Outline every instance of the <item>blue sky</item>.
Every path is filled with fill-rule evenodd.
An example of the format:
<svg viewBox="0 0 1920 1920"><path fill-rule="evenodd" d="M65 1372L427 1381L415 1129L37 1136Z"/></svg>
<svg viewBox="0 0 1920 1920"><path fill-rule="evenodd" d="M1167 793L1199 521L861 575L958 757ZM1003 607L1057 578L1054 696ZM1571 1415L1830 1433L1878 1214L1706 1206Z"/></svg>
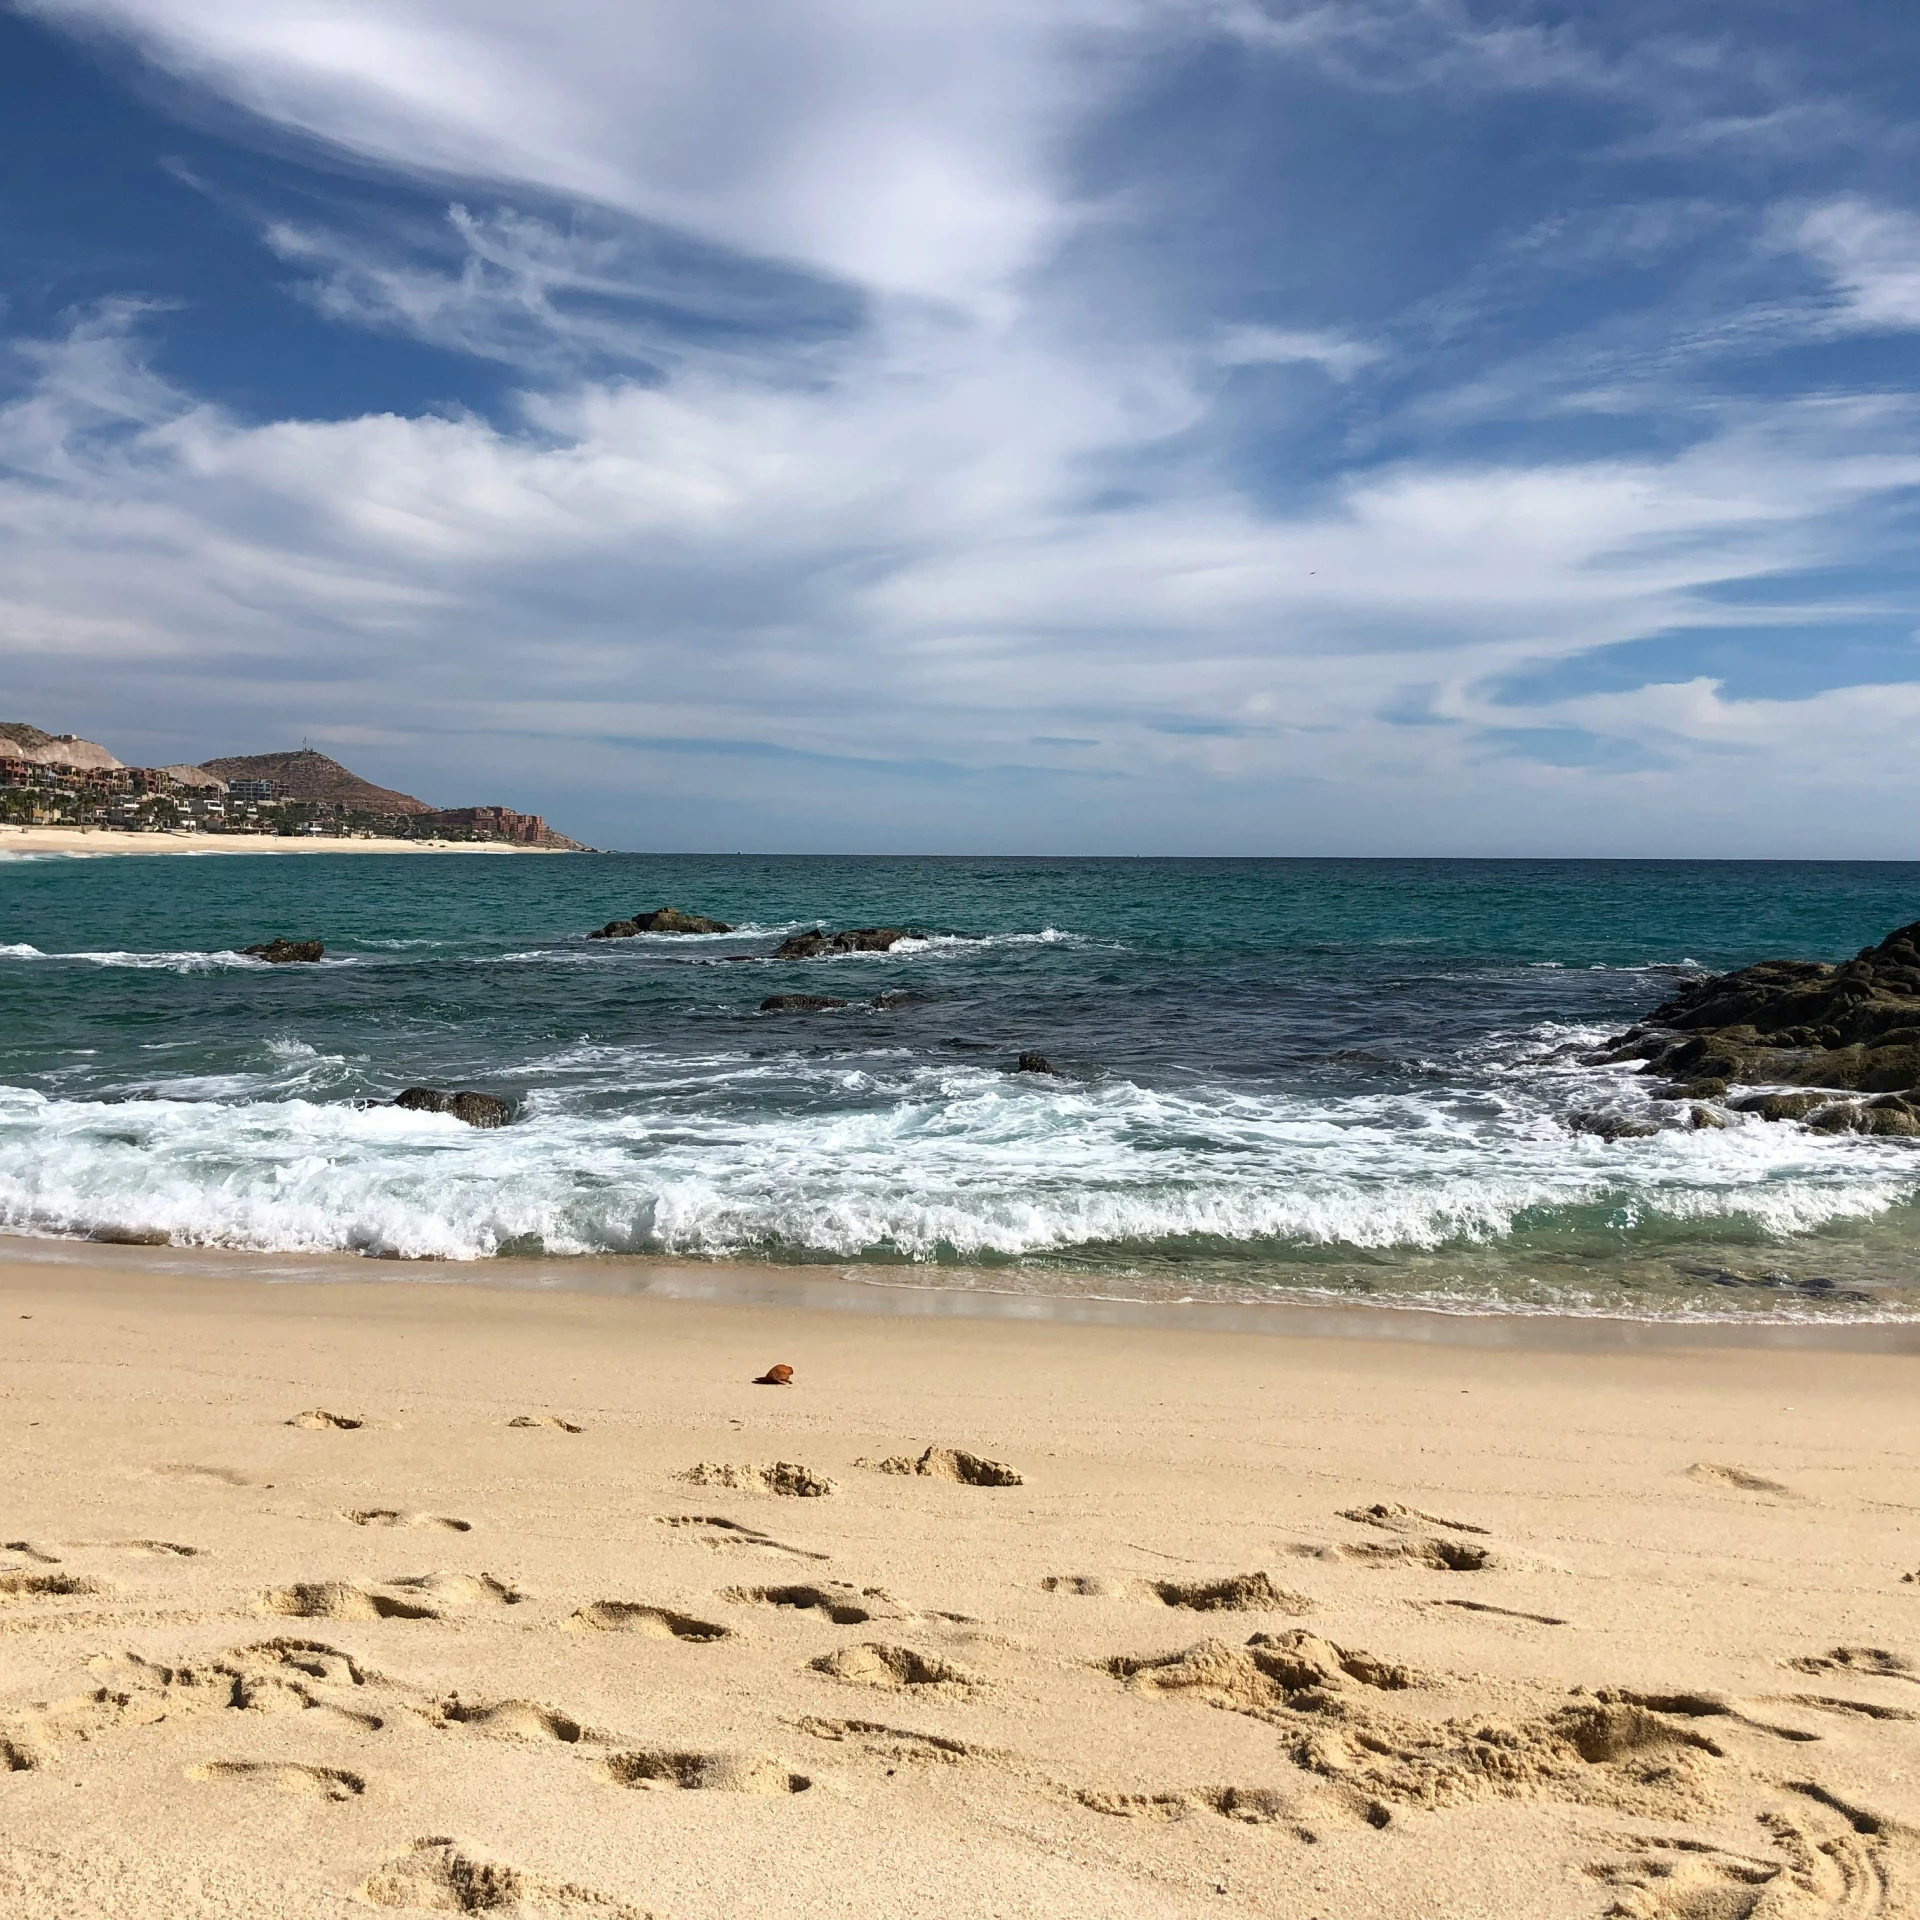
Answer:
<svg viewBox="0 0 1920 1920"><path fill-rule="evenodd" d="M1883 6L1469 5L1447 0L790 0L737 7L587 0L43 0L0 15L0 683L7 712L158 762L311 743L439 801L507 800L605 845L676 849L1920 856L1920 12Z"/></svg>

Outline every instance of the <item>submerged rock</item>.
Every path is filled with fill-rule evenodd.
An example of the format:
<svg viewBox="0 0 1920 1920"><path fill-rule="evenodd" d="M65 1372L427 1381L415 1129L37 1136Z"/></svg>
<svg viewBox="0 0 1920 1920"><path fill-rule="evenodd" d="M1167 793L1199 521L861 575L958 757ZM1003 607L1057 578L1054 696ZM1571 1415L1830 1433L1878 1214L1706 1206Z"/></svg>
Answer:
<svg viewBox="0 0 1920 1920"><path fill-rule="evenodd" d="M248 946L241 950L244 954L261 959L269 964L314 963L322 960L325 949L320 939L298 941L277 937L270 942Z"/></svg>
<svg viewBox="0 0 1920 1920"><path fill-rule="evenodd" d="M794 1012L839 1009L849 1006L851 1002L840 998L802 993L784 993L769 996L760 1003L760 1012Z"/></svg>
<svg viewBox="0 0 1920 1920"><path fill-rule="evenodd" d="M1913 922L1841 964L1770 959L1740 970L1690 981L1590 1060L1598 1064L1643 1059L1647 1071L1682 1080L1685 1094L1698 1096L1705 1081L1885 1094L1920 1091L1920 922ZM1856 1130L1905 1137L1905 1108L1849 1107L1846 1114L1888 1114L1859 1125L1816 1096L1776 1093L1735 1102L1736 1108L1769 1119L1812 1119L1825 1130Z"/></svg>
<svg viewBox="0 0 1920 1920"><path fill-rule="evenodd" d="M497 1097L472 1090L448 1091L423 1087L409 1087L397 1096L391 1105L406 1110L449 1114L472 1127L487 1129L505 1126L512 1119L512 1109L508 1102Z"/></svg>
<svg viewBox="0 0 1920 1920"><path fill-rule="evenodd" d="M795 960L863 952L888 951L901 940L911 937L909 930L897 928L862 928L831 932L814 930L794 935L781 942L771 955L773 959Z"/></svg>
<svg viewBox="0 0 1920 1920"><path fill-rule="evenodd" d="M719 934L733 931L733 925L669 907L637 913L628 919L611 921L587 936L594 939L630 938L643 933L672 934Z"/></svg>
<svg viewBox="0 0 1920 1920"><path fill-rule="evenodd" d="M1026 1051L1019 1054L1015 1068L1015 1072L1051 1075L1057 1075L1060 1071L1053 1066L1044 1055L1036 1051Z"/></svg>

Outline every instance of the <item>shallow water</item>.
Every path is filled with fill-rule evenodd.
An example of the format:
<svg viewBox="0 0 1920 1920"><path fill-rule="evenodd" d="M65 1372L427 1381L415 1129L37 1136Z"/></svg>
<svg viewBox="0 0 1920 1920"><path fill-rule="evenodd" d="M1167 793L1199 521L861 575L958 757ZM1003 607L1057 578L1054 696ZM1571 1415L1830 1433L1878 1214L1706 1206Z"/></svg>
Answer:
<svg viewBox="0 0 1920 1920"><path fill-rule="evenodd" d="M303 855L0 861L0 1224L38 1233L168 1233L176 1243L450 1259L608 1253L890 1266L900 1280L1118 1295L1359 1298L1477 1310L1920 1319L1920 1149L1760 1122L1611 1142L1566 1127L1574 1111L1644 1106L1648 1083L1575 1056L1652 1006L1679 971L1783 953L1840 958L1920 913L1920 866L1896 864L688 858L484 859ZM481 1086L521 1102L522 1118L498 1133L361 1103L414 1083ZM765 959L780 934L811 923L912 925L930 936L894 953L793 964ZM667 902L741 923L736 936L587 942L588 927ZM321 966L269 968L234 950L278 933L327 939ZM799 990L853 1000L838 1012L760 1014L765 995ZM1023 1048L1044 1050L1059 1078L1009 1072Z"/></svg>

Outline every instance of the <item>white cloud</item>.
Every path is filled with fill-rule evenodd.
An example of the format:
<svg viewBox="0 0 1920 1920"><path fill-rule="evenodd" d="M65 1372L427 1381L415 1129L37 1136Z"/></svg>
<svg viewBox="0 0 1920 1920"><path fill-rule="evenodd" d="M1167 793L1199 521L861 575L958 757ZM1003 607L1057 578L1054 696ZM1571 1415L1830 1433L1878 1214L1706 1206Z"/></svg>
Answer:
<svg viewBox="0 0 1920 1920"><path fill-rule="evenodd" d="M1206 405L1170 364L1098 364L976 331L863 339L828 381L756 386L693 369L658 384L599 382L543 398L525 435L469 418L243 424L156 381L111 323L45 352L40 386L0 417L1 622L131 689L181 672L220 694L191 751L245 746L265 716L300 714L300 731L409 743L376 772L434 762L438 738L516 736L514 759L540 782L594 780L630 795L651 741L818 757L863 769L840 777L893 796L861 832L912 819L919 762L991 774L1012 764L1120 782L1072 834L1193 832L1275 782L1321 782L1372 807L1424 790L1461 796L1422 815L1421 832L1517 789L1546 797L1498 830L1587 829L1582 798L1618 777L1476 759L1476 730L1562 724L1655 744L1665 759L1786 738L1786 722L1742 734L1716 695L1492 708L1475 687L1513 665L1724 616L1701 589L1824 560L1861 504L1920 480L1907 407L1756 409L1678 458L1466 470L1411 463L1354 479L1319 508L1277 520L1185 466L1128 505L1088 508L1085 470L1193 426ZM1797 702L1799 775L1912 785L1897 726L1858 727L1862 699ZM724 791L778 810L793 778L778 761L729 768ZM1433 684L1439 727L1398 728L1378 716L1395 686ZM1015 810L1002 830L1052 845L1068 815ZM1759 763L1735 776L1765 812L1784 774ZM1685 782L1637 777L1652 821ZM1099 743L1039 748L1035 735Z"/></svg>
<svg viewBox="0 0 1920 1920"><path fill-rule="evenodd" d="M1920 327L1920 216L1847 197L1811 210L1800 219L1793 237L1799 249L1825 269L1845 299L1844 320L1859 328L1896 329Z"/></svg>
<svg viewBox="0 0 1920 1920"><path fill-rule="evenodd" d="M1345 380L1385 357L1380 349L1335 333L1245 325L1227 329L1219 338L1214 357L1224 366L1315 364L1336 379Z"/></svg>
<svg viewBox="0 0 1920 1920"><path fill-rule="evenodd" d="M45 18L124 34L164 68L272 121L412 172L529 185L662 221L760 256L797 262L884 292L968 303L994 299L1056 239L1074 211L1053 186L1052 152L1075 116L1106 94L1129 43L1121 34L1155 9L1149 0L809 0L741 8L690 0L647 0L612 8L591 0L305 0L28 0Z"/></svg>

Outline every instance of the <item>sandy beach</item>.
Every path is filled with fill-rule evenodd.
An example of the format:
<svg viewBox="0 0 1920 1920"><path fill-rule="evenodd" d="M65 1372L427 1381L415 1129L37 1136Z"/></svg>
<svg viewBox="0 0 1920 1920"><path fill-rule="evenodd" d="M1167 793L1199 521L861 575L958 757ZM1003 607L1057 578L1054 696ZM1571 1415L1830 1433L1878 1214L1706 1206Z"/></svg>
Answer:
<svg viewBox="0 0 1920 1920"><path fill-rule="evenodd" d="M38 1916L345 1916L380 1909L693 1920L873 1916L1692 1917L1913 1913L1920 1883L1920 1500L1914 1354L1555 1337L1550 1324L1513 1346L872 1313L366 1278L353 1262L307 1263L327 1284L280 1284L143 1250L13 1242L0 1268L6 1475L0 1613L0 1912ZM752 1385L775 1362L795 1369L791 1387Z"/></svg>
<svg viewBox="0 0 1920 1920"><path fill-rule="evenodd" d="M356 839L243 834L145 833L90 828L28 827L0 829L0 857L24 854L87 855L389 853L497 854L547 854L565 850L498 842L419 841L390 838Z"/></svg>

